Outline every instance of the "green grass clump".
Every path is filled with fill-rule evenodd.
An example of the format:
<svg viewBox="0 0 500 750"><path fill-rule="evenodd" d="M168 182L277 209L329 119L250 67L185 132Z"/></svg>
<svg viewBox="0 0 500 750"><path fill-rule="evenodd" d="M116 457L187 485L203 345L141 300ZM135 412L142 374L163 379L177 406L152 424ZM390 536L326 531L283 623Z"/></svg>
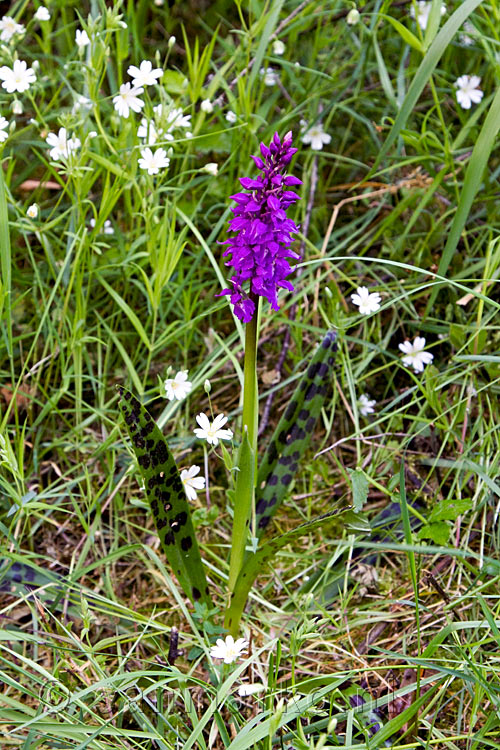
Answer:
<svg viewBox="0 0 500 750"><path fill-rule="evenodd" d="M38 2L14 2L0 21L0 80L7 81L15 60L25 61L37 79L23 92L0 88L1 146L0 199L0 482L1 746L23 750L193 748L425 748L469 750L500 747L498 550L500 341L498 279L500 268L498 193L500 6L496 0L449 1L442 16L439 2L359 2L357 24L347 2L113 2L67 3L51 0L48 21ZM341 519L284 547L252 590L242 623L249 653L232 665L215 664L208 652L222 631L231 513L227 465L193 436L199 412L225 413L238 433L244 331L221 292L228 275L221 249L239 176L256 175L250 156L275 133L294 132L294 173L303 181L294 219L301 228L296 244L303 258L277 313L263 307L258 363L264 446L291 398L297 375L326 329L337 329L339 346L330 396L300 473L274 521L273 536L343 505L363 505L364 521L347 527ZM119 413L116 384L132 390L152 411L182 469L197 464L209 487L190 503L214 596L214 608L189 606L163 557ZM112 101L143 59L165 72L156 84L143 87L141 110L121 117ZM420 372L404 365L399 344L419 336L433 360ZM483 98L468 109L460 107L455 83L462 75L479 76ZM166 401L163 380L187 369L193 389L184 401ZM380 310L363 316L350 298L361 285L382 296ZM164 150L170 165L151 175L139 162L146 147ZM321 149L310 148L313 125L326 134ZM261 685L252 695L239 695L242 684ZM90 44L76 45L75 31L86 31Z"/></svg>

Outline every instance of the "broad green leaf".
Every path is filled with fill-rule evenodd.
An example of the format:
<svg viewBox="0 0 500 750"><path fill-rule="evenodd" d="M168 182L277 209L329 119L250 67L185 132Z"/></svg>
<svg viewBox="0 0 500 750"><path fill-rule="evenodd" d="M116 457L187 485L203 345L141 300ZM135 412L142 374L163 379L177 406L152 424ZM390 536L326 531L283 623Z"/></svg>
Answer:
<svg viewBox="0 0 500 750"><path fill-rule="evenodd" d="M369 484L366 475L362 469L349 470L349 472L352 484L352 489L354 509L356 511L361 511L368 497L368 490Z"/></svg>
<svg viewBox="0 0 500 750"><path fill-rule="evenodd" d="M152 417L142 404L128 391L121 386L117 386L121 397L119 406L124 418L144 482L146 492L164 552L185 593L193 602L201 600L210 603L208 588L183 484L175 462L164 437Z"/></svg>
<svg viewBox="0 0 500 750"><path fill-rule="evenodd" d="M451 500L448 499L442 500L437 503L432 510L428 519L430 522L434 522L448 520L456 520L461 515L471 510L473 503L472 499L466 498Z"/></svg>
<svg viewBox="0 0 500 750"><path fill-rule="evenodd" d="M409 29L396 19L389 15L380 13L379 16L389 22L406 43L419 52L423 53L424 51L422 44L420 41Z"/></svg>
<svg viewBox="0 0 500 750"><path fill-rule="evenodd" d="M328 385L331 381L336 349L336 333L330 330L325 336L315 352L274 432L260 466L257 479L256 492L256 536L260 537L286 496L301 459L308 447L319 415L328 391Z"/></svg>
<svg viewBox="0 0 500 750"><path fill-rule="evenodd" d="M226 619L226 626L232 633L236 630L251 588L257 576L264 568L266 564L282 547L307 533L325 526L334 518L346 511L352 510L350 507L329 512L309 522L303 524L279 536L264 544L259 550L248 557L238 577L231 599Z"/></svg>
<svg viewBox="0 0 500 750"><path fill-rule="evenodd" d="M417 537L420 539L430 539L437 544L442 545L446 544L448 540L450 532L450 526L444 521L438 521L438 522L426 524L418 532Z"/></svg>

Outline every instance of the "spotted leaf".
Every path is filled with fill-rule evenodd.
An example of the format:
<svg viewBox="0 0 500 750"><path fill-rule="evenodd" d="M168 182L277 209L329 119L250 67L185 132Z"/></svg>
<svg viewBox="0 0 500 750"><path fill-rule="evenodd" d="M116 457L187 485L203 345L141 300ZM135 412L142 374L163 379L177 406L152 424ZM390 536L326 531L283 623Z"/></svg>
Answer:
<svg viewBox="0 0 500 750"><path fill-rule="evenodd" d="M152 417L142 404L128 391L121 386L117 386L121 396L120 406L135 452L147 495L163 550L182 588L191 601L210 601L206 579L192 523L190 511L182 481L175 462L165 439Z"/></svg>
<svg viewBox="0 0 500 750"><path fill-rule="evenodd" d="M286 496L301 459L308 447L318 418L326 397L331 379L336 349L336 333L330 330L325 336L315 352L275 430L259 468L256 493L256 535L260 537Z"/></svg>

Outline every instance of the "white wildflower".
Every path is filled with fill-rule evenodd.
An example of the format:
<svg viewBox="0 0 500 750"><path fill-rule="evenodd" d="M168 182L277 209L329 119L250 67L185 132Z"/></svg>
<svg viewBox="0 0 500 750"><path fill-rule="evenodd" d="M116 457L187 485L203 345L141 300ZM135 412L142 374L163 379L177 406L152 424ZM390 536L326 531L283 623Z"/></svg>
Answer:
<svg viewBox="0 0 500 750"><path fill-rule="evenodd" d="M106 219L101 227L100 232L106 235L114 235L114 229L110 219ZM96 219L91 218L89 223L92 229L94 229L96 225Z"/></svg>
<svg viewBox="0 0 500 750"><path fill-rule="evenodd" d="M238 689L238 695L241 697L245 697L254 695L263 691L267 688L261 683L245 683L240 685Z"/></svg>
<svg viewBox="0 0 500 750"><path fill-rule="evenodd" d="M358 306L361 314L367 315L377 311L380 309L381 295L376 292L370 293L367 287L358 287L355 294L351 295L351 299L354 305Z"/></svg>
<svg viewBox="0 0 500 750"><path fill-rule="evenodd" d="M153 152L149 147L141 150L141 157L138 161L139 167L144 170L147 170L149 175L154 175L159 173L160 169L164 169L169 167L170 161L164 148L159 148Z"/></svg>
<svg viewBox="0 0 500 750"><path fill-rule="evenodd" d="M47 7L43 6L39 6L37 10L34 15L34 19L35 19L40 22L49 21L50 19L50 13Z"/></svg>
<svg viewBox="0 0 500 750"><path fill-rule="evenodd" d="M25 27L15 21L12 17L8 16L3 16L0 20L0 40L4 42L8 42L17 34L22 35L25 31Z"/></svg>
<svg viewBox="0 0 500 750"><path fill-rule="evenodd" d="M374 413L375 409L374 408L376 404L376 400L370 400L369 396L365 394L360 394L358 401L358 410L361 415L364 416Z"/></svg>
<svg viewBox="0 0 500 750"><path fill-rule="evenodd" d="M36 219L38 215L39 211L39 206L35 203L28 207L26 214L30 219Z"/></svg>
<svg viewBox="0 0 500 750"><path fill-rule="evenodd" d="M162 139L163 135L163 130L157 128L154 122L146 118L142 118L141 123L137 131L137 136L142 139L149 145L154 145L159 138ZM165 137L166 140L173 140L173 136L168 133Z"/></svg>
<svg viewBox="0 0 500 750"><path fill-rule="evenodd" d="M189 469L185 469L180 472L180 475L188 500L196 500L197 495L197 491L205 489L205 476L197 477L200 471L200 467L196 465L191 465Z"/></svg>
<svg viewBox="0 0 500 750"><path fill-rule="evenodd" d="M201 102L200 107L201 111L202 111L208 114L212 113L214 108L212 102L208 99L206 99Z"/></svg>
<svg viewBox="0 0 500 750"><path fill-rule="evenodd" d="M214 162L212 162L205 164L204 167L203 166L202 171L207 173L215 177L218 173L218 164Z"/></svg>
<svg viewBox="0 0 500 750"><path fill-rule="evenodd" d="M160 68L153 69L152 62L145 60L141 62L139 67L131 66L128 68L127 72L132 78L133 87L142 87L156 84L162 76L164 71Z"/></svg>
<svg viewBox="0 0 500 750"><path fill-rule="evenodd" d="M231 124L233 124L237 122L237 116L233 111L229 110L228 110L225 116L226 121Z"/></svg>
<svg viewBox="0 0 500 750"><path fill-rule="evenodd" d="M211 647L210 652L210 656L214 659L223 659L226 664L234 663L242 654L247 652L248 642L246 639L240 638L235 641L231 635L228 635L224 640L220 638L216 640L216 645Z"/></svg>
<svg viewBox="0 0 500 750"><path fill-rule="evenodd" d="M91 41L88 35L86 30L77 29L75 35L75 42L79 49L82 49L90 44Z"/></svg>
<svg viewBox="0 0 500 750"><path fill-rule="evenodd" d="M222 414L219 414L212 423L205 413L201 413L195 417L200 428L195 428L194 432L199 439L206 439L209 444L218 445L219 440L231 440L233 436L233 432L230 429L222 429L229 419Z"/></svg>
<svg viewBox="0 0 500 750"><path fill-rule="evenodd" d="M467 75L461 75L454 84L457 89L456 96L458 102L463 109L470 109L472 104L472 103L477 104L482 100L484 94L482 90L478 88L481 81L480 77L475 75L471 76Z"/></svg>
<svg viewBox="0 0 500 750"><path fill-rule="evenodd" d="M263 79L264 85L270 87L276 85L280 79L279 80L279 75L272 67L260 68L260 75Z"/></svg>
<svg viewBox="0 0 500 750"><path fill-rule="evenodd" d="M168 125L169 125L168 130L171 131L177 128L181 128L185 129L191 127L191 115L184 115L182 109L178 108L175 108L168 112L166 120ZM161 115L161 107L159 113Z"/></svg>
<svg viewBox="0 0 500 750"><path fill-rule="evenodd" d="M55 133L49 133L46 138L46 142L51 148L49 155L55 162L61 158L69 158L81 145L79 138L67 138L67 133L66 128L62 127L57 134Z"/></svg>
<svg viewBox="0 0 500 750"><path fill-rule="evenodd" d="M192 384L188 379L188 370L182 370L177 372L174 378L166 379L164 383L167 399L171 401L175 399L182 400L192 391Z"/></svg>
<svg viewBox="0 0 500 750"><path fill-rule="evenodd" d="M285 44L280 40L275 40L272 45L272 50L274 55L279 56L283 55L285 51Z"/></svg>
<svg viewBox="0 0 500 750"><path fill-rule="evenodd" d="M348 25L356 25L359 21L360 17L360 13L359 12L356 8L352 8L349 12L346 18L346 21Z"/></svg>
<svg viewBox="0 0 500 750"><path fill-rule="evenodd" d="M2 86L8 93L12 93L16 91L21 93L29 89L30 85L36 81L36 76L32 68L28 68L27 63L22 60L15 60L12 69L7 66L0 67L0 80L2 80Z"/></svg>
<svg viewBox="0 0 500 750"><path fill-rule="evenodd" d="M409 340L399 344L399 348L405 355L402 359L403 364L414 369L415 373L423 372L425 366L433 360L433 353L424 350L426 339L423 337L416 336L412 344Z"/></svg>
<svg viewBox="0 0 500 750"><path fill-rule="evenodd" d="M302 137L301 139L304 144L310 144L312 150L322 150L324 144L329 144L331 140L331 136L323 131L322 123L318 123L308 129Z"/></svg>
<svg viewBox="0 0 500 750"><path fill-rule="evenodd" d="M7 131L8 126L9 128L9 123L7 119L4 116L0 117L0 142L1 142L5 141L8 137L9 133Z"/></svg>
<svg viewBox="0 0 500 750"><path fill-rule="evenodd" d="M145 103L137 96L143 93L143 88L132 87L130 83L121 84L119 93L113 99L114 108L121 117L128 118L130 111L140 112Z"/></svg>
<svg viewBox="0 0 500 750"><path fill-rule="evenodd" d="M425 31L427 26L432 5L432 1L418 0L415 4L411 6L410 11L412 18L416 18L418 24L423 32ZM446 14L446 5L442 2L440 10L441 15ZM415 10L415 5L416 7L416 13Z"/></svg>

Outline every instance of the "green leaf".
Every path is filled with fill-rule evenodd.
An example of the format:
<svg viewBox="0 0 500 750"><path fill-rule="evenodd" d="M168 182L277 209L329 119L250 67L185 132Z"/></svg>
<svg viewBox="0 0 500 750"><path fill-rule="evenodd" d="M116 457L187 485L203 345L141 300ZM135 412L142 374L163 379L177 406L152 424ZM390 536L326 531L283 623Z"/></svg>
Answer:
<svg viewBox="0 0 500 750"><path fill-rule="evenodd" d="M354 509L356 511L361 511L368 497L368 489L369 485L367 477L365 473L362 469L357 469L355 470L349 470L352 484L352 489Z"/></svg>
<svg viewBox="0 0 500 750"><path fill-rule="evenodd" d="M442 545L446 544L448 540L450 531L450 526L444 521L440 521L435 523L431 523L424 526L419 530L417 535L419 539L430 539L437 544Z"/></svg>
<svg viewBox="0 0 500 750"><path fill-rule="evenodd" d="M121 386L117 386L121 397L119 406L126 423L128 433L132 442L163 550L184 592L193 602L201 600L210 603L208 588L183 484L175 462L164 437L148 411L131 393Z"/></svg>
<svg viewBox="0 0 500 750"><path fill-rule="evenodd" d="M228 584L230 592L233 589L242 566L244 557L249 523L254 495L255 461L255 455L250 444L248 432L245 425L243 437L240 445L238 457L238 470L236 477L235 497L238 501L234 506L234 515L231 545L231 554Z"/></svg>
<svg viewBox="0 0 500 750"><path fill-rule="evenodd" d="M264 544L259 550L248 557L238 577L227 613L226 626L231 630L232 626L239 621L252 586L258 574L262 571L266 564L282 547L300 537L318 528L326 526L334 518L352 508L350 507L329 512L311 521L305 523L287 532Z"/></svg>
<svg viewBox="0 0 500 750"><path fill-rule="evenodd" d="M331 380L336 348L336 333L330 330L325 336L315 352L274 432L262 460L257 479L256 492L256 536L260 537L286 496L300 460L309 446L316 423L328 392L328 386Z"/></svg>
<svg viewBox="0 0 500 750"><path fill-rule="evenodd" d="M186 92L187 84L188 83L186 78L180 71L168 70L164 74L162 80L162 85L167 92L171 94L178 95L182 94Z"/></svg>
<svg viewBox="0 0 500 750"><path fill-rule="evenodd" d="M433 509L429 517L429 522L434 522L448 520L456 520L461 515L469 511L472 507L473 501L468 498L461 498L463 499L448 500L448 499L439 501Z"/></svg>
<svg viewBox="0 0 500 750"><path fill-rule="evenodd" d="M419 39L400 22L394 18L392 16L380 13L379 17L383 18L389 22L405 42L420 53L424 53L424 49Z"/></svg>

